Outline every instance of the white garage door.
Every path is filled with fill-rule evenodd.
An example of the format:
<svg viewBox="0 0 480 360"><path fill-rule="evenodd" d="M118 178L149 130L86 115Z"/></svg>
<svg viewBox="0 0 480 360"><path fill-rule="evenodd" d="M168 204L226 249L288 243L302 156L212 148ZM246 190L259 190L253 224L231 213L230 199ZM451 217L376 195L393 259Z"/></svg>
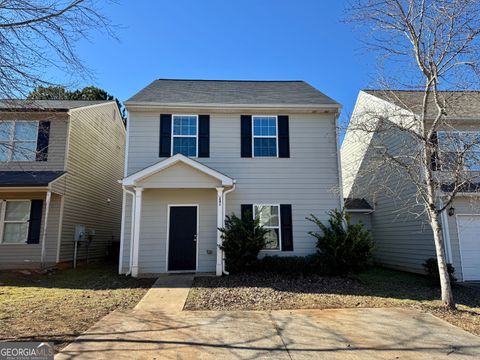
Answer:
<svg viewBox="0 0 480 360"><path fill-rule="evenodd" d="M460 247L463 275L463 281L476 280L480 280L480 215L459 215L457 218L458 224Z"/></svg>

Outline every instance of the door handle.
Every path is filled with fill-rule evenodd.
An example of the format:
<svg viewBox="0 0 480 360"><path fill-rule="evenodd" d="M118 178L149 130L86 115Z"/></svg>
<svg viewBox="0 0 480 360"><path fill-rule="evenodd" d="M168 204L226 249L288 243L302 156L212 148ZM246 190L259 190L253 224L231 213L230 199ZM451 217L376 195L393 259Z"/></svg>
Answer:
<svg viewBox="0 0 480 360"><path fill-rule="evenodd" d="M196 242L197 240L197 234L194 235L194 240L192 241Z"/></svg>

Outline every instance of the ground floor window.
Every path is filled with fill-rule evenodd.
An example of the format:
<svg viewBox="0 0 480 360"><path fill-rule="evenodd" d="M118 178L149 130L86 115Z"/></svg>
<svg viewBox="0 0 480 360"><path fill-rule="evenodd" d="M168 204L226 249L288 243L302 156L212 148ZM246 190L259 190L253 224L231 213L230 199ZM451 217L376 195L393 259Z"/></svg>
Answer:
<svg viewBox="0 0 480 360"><path fill-rule="evenodd" d="M280 245L280 205L269 205L255 204L254 207L254 217L259 218L260 224L265 228L270 230L267 234L267 244L264 250L281 250Z"/></svg>
<svg viewBox="0 0 480 360"><path fill-rule="evenodd" d="M30 216L30 212L31 200L6 200L1 202L0 213L0 237L1 243L9 243L18 244L27 242Z"/></svg>

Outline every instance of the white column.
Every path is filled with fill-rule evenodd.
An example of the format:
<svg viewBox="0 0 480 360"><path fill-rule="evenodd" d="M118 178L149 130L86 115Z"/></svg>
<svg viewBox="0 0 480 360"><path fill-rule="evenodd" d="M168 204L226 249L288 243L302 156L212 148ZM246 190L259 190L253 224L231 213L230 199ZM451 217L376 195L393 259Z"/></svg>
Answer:
<svg viewBox="0 0 480 360"><path fill-rule="evenodd" d="M125 234L124 235L125 229L125 221L126 215L125 217L126 203L126 193L125 188L122 188L122 205L121 224L120 241L119 262L118 274L122 274L123 261ZM130 225L133 227L133 224ZM133 208L133 203L132 206Z"/></svg>
<svg viewBox="0 0 480 360"><path fill-rule="evenodd" d="M216 275L221 277L223 270L222 272L222 267L223 253L220 247L222 243L221 235L221 231L218 229L223 227L223 195L224 187L216 187L217 193L217 248L216 271Z"/></svg>
<svg viewBox="0 0 480 360"><path fill-rule="evenodd" d="M45 214L43 228L42 240L41 249L41 264L42 268L45 264L46 250L46 239L49 211L51 199L51 192L49 189L46 194L46 201Z"/></svg>
<svg viewBox="0 0 480 360"><path fill-rule="evenodd" d="M138 265L139 261L139 254L140 232L141 217L142 207L142 193L144 189L136 186L135 191L135 207L134 226L133 249L133 255L132 276L137 278L139 267Z"/></svg>

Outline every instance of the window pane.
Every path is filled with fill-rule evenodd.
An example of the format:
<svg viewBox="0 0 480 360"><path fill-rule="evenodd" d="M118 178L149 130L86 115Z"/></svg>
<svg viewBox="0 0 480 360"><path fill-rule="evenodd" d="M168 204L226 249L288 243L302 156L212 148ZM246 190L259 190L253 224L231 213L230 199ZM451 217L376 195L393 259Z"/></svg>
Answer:
<svg viewBox="0 0 480 360"><path fill-rule="evenodd" d="M196 156L196 138L194 137L174 137L173 142L173 155L180 153L186 156Z"/></svg>
<svg viewBox="0 0 480 360"><path fill-rule="evenodd" d="M276 136L276 118L274 117L255 117L254 120L254 136Z"/></svg>
<svg viewBox="0 0 480 360"><path fill-rule="evenodd" d="M176 135L195 135L197 134L196 125L196 117L194 116L174 116L173 121L173 134Z"/></svg>
<svg viewBox="0 0 480 360"><path fill-rule="evenodd" d="M271 229L266 235L266 242L265 249L272 250L276 249L280 249L279 244L279 229Z"/></svg>
<svg viewBox="0 0 480 360"><path fill-rule="evenodd" d="M36 157L36 142L15 142L12 156L12 160L15 161L34 161Z"/></svg>
<svg viewBox="0 0 480 360"><path fill-rule="evenodd" d="M277 154L276 143L276 138L254 138L254 156L258 157L265 156L276 156Z"/></svg>
<svg viewBox="0 0 480 360"><path fill-rule="evenodd" d="M30 201L7 201L6 211L5 218L6 221L28 221L30 212Z"/></svg>
<svg viewBox="0 0 480 360"><path fill-rule="evenodd" d="M22 243L26 242L28 230L28 223L6 223L4 227L4 231L3 240L4 243Z"/></svg>
<svg viewBox="0 0 480 360"><path fill-rule="evenodd" d="M37 122L16 122L15 125L15 137L13 137L17 140L26 140L35 141L37 136Z"/></svg>
<svg viewBox="0 0 480 360"><path fill-rule="evenodd" d="M11 139L11 134L13 123L14 122L8 121L3 121L5 122L0 122L0 141L10 141Z"/></svg>
<svg viewBox="0 0 480 360"><path fill-rule="evenodd" d="M255 206L255 217L260 219L260 225L265 226L279 226L278 206Z"/></svg>
<svg viewBox="0 0 480 360"><path fill-rule="evenodd" d="M8 143L0 143L0 161L8 161L10 158L11 145Z"/></svg>

